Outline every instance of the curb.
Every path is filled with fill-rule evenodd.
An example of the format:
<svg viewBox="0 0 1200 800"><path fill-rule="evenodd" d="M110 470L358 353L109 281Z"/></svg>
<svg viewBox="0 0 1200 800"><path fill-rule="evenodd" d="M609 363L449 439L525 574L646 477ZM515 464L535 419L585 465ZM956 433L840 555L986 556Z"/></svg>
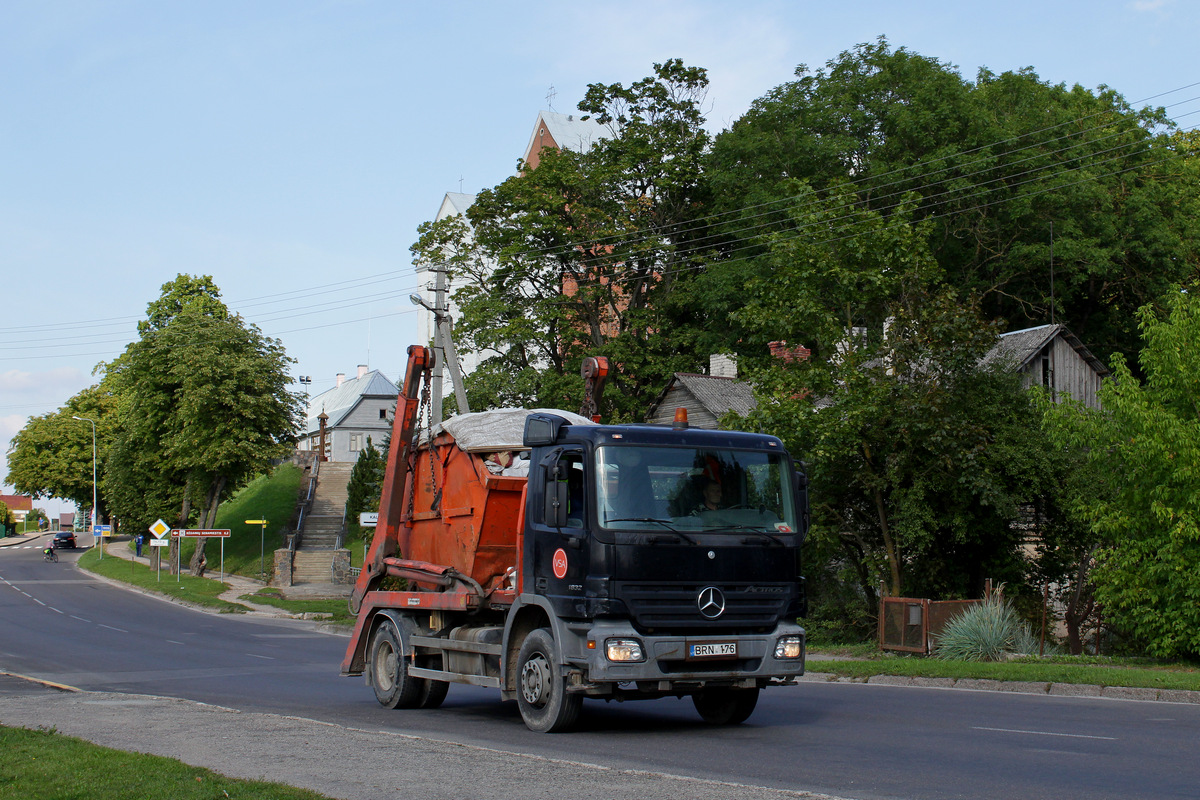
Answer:
<svg viewBox="0 0 1200 800"><path fill-rule="evenodd" d="M1038 682L1004 681L989 679L924 678L919 677L879 675L866 678L852 678L831 673L807 672L798 680L807 682L861 683L872 685L1036 694L1064 697L1082 697L1124 700L1200 704L1200 691Z"/></svg>

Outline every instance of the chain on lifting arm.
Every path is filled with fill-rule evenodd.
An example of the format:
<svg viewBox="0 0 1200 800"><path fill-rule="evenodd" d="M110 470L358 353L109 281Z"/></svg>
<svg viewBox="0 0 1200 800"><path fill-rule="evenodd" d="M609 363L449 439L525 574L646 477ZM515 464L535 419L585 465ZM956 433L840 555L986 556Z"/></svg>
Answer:
<svg viewBox="0 0 1200 800"><path fill-rule="evenodd" d="M599 403L601 399L606 379L609 373L609 362L607 357L599 356L585 358L582 363L581 374L584 381L584 400L579 413L595 422L600 422Z"/></svg>

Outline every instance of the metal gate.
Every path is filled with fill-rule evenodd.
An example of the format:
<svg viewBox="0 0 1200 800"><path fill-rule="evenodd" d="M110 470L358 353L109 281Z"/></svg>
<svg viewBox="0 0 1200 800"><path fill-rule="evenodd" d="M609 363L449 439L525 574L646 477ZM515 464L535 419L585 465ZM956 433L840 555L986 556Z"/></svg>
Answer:
<svg viewBox="0 0 1200 800"><path fill-rule="evenodd" d="M926 654L930 652L933 642L951 620L971 606L983 601L977 600L932 601L928 599L885 597L880 600L879 629L879 645L882 650L888 650Z"/></svg>

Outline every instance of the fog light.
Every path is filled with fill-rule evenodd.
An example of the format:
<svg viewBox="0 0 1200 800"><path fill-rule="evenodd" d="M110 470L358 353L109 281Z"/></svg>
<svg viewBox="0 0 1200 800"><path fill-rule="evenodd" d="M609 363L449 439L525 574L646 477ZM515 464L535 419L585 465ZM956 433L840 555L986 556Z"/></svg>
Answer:
<svg viewBox="0 0 1200 800"><path fill-rule="evenodd" d="M781 637L777 642L774 655L775 659L797 659L802 656L803 646L803 641L801 636L795 635Z"/></svg>
<svg viewBox="0 0 1200 800"><path fill-rule="evenodd" d="M641 643L634 639L608 639L605 643L606 655L609 660L615 662L640 662L645 660L644 652Z"/></svg>

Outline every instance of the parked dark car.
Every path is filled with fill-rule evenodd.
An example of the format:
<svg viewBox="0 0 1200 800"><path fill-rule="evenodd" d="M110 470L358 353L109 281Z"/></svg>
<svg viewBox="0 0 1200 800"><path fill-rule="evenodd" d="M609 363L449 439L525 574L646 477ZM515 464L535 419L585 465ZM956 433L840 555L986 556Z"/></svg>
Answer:
<svg viewBox="0 0 1200 800"><path fill-rule="evenodd" d="M56 533L51 543L51 547L55 549L76 549L77 545L75 534L70 531L61 531Z"/></svg>

